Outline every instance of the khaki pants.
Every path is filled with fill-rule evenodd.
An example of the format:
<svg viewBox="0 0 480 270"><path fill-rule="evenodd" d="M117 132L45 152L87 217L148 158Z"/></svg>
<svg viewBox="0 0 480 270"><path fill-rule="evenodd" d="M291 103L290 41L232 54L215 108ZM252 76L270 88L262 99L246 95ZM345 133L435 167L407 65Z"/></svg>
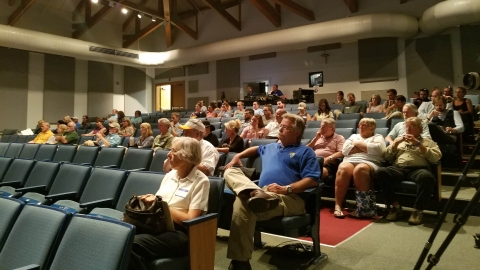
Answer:
<svg viewBox="0 0 480 270"><path fill-rule="evenodd" d="M237 196L233 206L233 212L229 239L228 243L227 258L242 261L246 261L250 259L253 251L253 238L256 220L266 220L280 216L286 216L303 215L305 212L305 202L301 197L295 194L285 195L268 192L266 193L281 200L279 206L267 212L256 214L249 210L247 203L249 199L242 199ZM233 190L236 195L245 190L254 190L260 188L245 176L239 168L230 168L225 172L224 176L228 187Z"/></svg>

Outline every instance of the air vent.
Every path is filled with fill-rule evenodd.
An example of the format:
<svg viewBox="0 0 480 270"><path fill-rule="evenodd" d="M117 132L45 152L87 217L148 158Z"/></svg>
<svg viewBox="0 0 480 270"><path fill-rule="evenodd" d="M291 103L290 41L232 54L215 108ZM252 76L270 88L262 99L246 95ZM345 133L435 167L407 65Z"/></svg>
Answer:
<svg viewBox="0 0 480 270"><path fill-rule="evenodd" d="M112 49L104 48L100 47L90 46L89 50L95 52L96 52L113 55L121 56L125 57L138 59L139 57L139 55L138 54L130 53L122 51Z"/></svg>

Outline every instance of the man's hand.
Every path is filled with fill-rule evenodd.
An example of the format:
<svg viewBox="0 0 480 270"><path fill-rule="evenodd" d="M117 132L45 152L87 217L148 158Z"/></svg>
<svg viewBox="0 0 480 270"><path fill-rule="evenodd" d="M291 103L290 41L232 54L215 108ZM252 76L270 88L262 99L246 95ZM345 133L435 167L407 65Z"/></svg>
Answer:
<svg viewBox="0 0 480 270"><path fill-rule="evenodd" d="M286 186L281 186L275 183L273 183L267 186L267 191L272 192L278 194L286 194L288 193L287 188Z"/></svg>
<svg viewBox="0 0 480 270"><path fill-rule="evenodd" d="M457 133L457 130L453 129L455 128L450 127L446 127L445 132L450 134L454 134Z"/></svg>
<svg viewBox="0 0 480 270"><path fill-rule="evenodd" d="M429 117L427 118L431 119L436 116L440 115L440 112L439 112L435 110L433 110L429 115Z"/></svg>
<svg viewBox="0 0 480 270"><path fill-rule="evenodd" d="M413 135L409 134L404 134L402 137L404 141L406 141L412 144L416 144L418 141Z"/></svg>
<svg viewBox="0 0 480 270"><path fill-rule="evenodd" d="M224 170L226 170L236 165L243 166L243 165L240 160L241 159L237 157L237 155L230 161L232 162L230 162L224 166Z"/></svg>
<svg viewBox="0 0 480 270"><path fill-rule="evenodd" d="M393 141L392 146L395 148L402 142L405 140L404 136L399 136L401 137L398 137Z"/></svg>

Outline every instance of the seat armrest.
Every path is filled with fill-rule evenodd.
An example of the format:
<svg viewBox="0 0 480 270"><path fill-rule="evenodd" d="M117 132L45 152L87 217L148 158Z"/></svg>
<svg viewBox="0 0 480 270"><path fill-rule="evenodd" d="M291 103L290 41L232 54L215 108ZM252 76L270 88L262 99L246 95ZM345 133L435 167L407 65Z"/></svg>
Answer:
<svg viewBox="0 0 480 270"><path fill-rule="evenodd" d="M31 264L31 265L24 266L19 268L13 269L16 270L39 270L40 268L40 266L35 264Z"/></svg>
<svg viewBox="0 0 480 270"><path fill-rule="evenodd" d="M16 192L23 192L21 193L32 192L41 193L43 191L44 193L47 189L47 186L45 185L38 185L40 186L35 186L19 188L15 189Z"/></svg>
<svg viewBox="0 0 480 270"><path fill-rule="evenodd" d="M308 195L319 194L321 192L324 185L324 183L318 183L320 184L316 187L307 189L302 192L303 194Z"/></svg>
<svg viewBox="0 0 480 270"><path fill-rule="evenodd" d="M112 168L117 168L117 166L115 165L108 165L106 166L96 166L99 168L103 168L107 169Z"/></svg>
<svg viewBox="0 0 480 270"><path fill-rule="evenodd" d="M98 207L111 207L113 204L113 198L107 198L109 199L105 199L88 202L79 204L79 205L81 208L85 208L88 210Z"/></svg>
<svg viewBox="0 0 480 270"><path fill-rule="evenodd" d="M8 182L2 182L0 183L0 187L2 186L6 186L17 187L21 185L21 181L10 181Z"/></svg>
<svg viewBox="0 0 480 270"><path fill-rule="evenodd" d="M77 192L65 192L67 193L62 193L49 195L45 196L45 198L51 200L55 201L62 200L75 200L77 196Z"/></svg>
<svg viewBox="0 0 480 270"><path fill-rule="evenodd" d="M190 227L207 221L218 217L218 214L216 213L212 213L208 214L191 219L185 221L184 220L182 224L187 227Z"/></svg>
<svg viewBox="0 0 480 270"><path fill-rule="evenodd" d="M129 170L127 171L131 172L135 172L144 171L147 169L143 168L138 168Z"/></svg>

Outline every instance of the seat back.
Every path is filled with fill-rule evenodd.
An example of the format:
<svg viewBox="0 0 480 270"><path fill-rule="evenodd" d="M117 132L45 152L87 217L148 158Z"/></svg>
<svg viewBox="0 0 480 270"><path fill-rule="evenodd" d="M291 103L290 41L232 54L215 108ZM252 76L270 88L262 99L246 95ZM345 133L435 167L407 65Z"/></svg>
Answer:
<svg viewBox="0 0 480 270"><path fill-rule="evenodd" d="M19 143L25 143L27 138L27 135L19 135L16 142Z"/></svg>
<svg viewBox="0 0 480 270"><path fill-rule="evenodd" d="M16 199L4 197L0 197L0 216L2 217L0 220L0 252L7 237L12 227L20 212L24 205L24 202Z"/></svg>
<svg viewBox="0 0 480 270"><path fill-rule="evenodd" d="M41 144L35 156L35 159L38 160L52 160L54 155L55 155L57 149L57 145L55 144L56 145Z"/></svg>
<svg viewBox="0 0 480 270"><path fill-rule="evenodd" d="M378 120L383 118L387 115L384 113L365 113L363 117L366 118L372 118L376 120Z"/></svg>
<svg viewBox="0 0 480 270"><path fill-rule="evenodd" d="M79 145L83 145L84 143L85 142L89 140L94 140L95 138L95 136L80 136L77 144Z"/></svg>
<svg viewBox="0 0 480 270"><path fill-rule="evenodd" d="M36 161L34 160L14 159L8 169L2 181L2 183L11 183L14 187L22 186L24 185L27 178Z"/></svg>
<svg viewBox="0 0 480 270"><path fill-rule="evenodd" d="M113 166L119 167L122 162L124 156L125 150L126 149L121 147L113 148L107 147L103 147L100 151L96 160L94 164L95 167L100 166L108 166L115 165Z"/></svg>
<svg viewBox="0 0 480 270"><path fill-rule="evenodd" d="M59 146L52 161L57 162L71 162L73 159L77 151L77 146L71 145L59 145Z"/></svg>
<svg viewBox="0 0 480 270"><path fill-rule="evenodd" d="M153 157L149 170L149 171L158 172L163 172L163 166L164 162L167 158L167 154L171 151L167 150L158 149Z"/></svg>
<svg viewBox="0 0 480 270"><path fill-rule="evenodd" d="M6 156L5 155L5 154L8 149L10 145L9 143L5 142L1 142L0 145L0 157Z"/></svg>
<svg viewBox="0 0 480 270"><path fill-rule="evenodd" d="M93 165L95 161L97 158L100 148L101 147L95 146L79 146L79 147L72 162L72 163L79 164L84 164Z"/></svg>
<svg viewBox="0 0 480 270"><path fill-rule="evenodd" d="M393 118L391 119L390 120L390 130L392 130L395 125L400 122L404 122L404 119L400 118Z"/></svg>
<svg viewBox="0 0 480 270"><path fill-rule="evenodd" d="M0 182L2 182L4 177L4 176L8 170L13 160L12 158L0 157Z"/></svg>
<svg viewBox="0 0 480 270"><path fill-rule="evenodd" d="M348 119L350 120L337 120L336 123L336 128L350 128L354 129L354 132L356 132L357 126L358 121L353 119Z"/></svg>
<svg viewBox="0 0 480 270"><path fill-rule="evenodd" d="M219 158L215 167L214 174L212 175L218 175L219 171L218 173L219 166L220 167L225 165L225 161L227 157L227 154L223 153L219 153Z"/></svg>
<svg viewBox="0 0 480 270"><path fill-rule="evenodd" d="M220 216L220 213L222 206L224 190L225 186L225 182L224 178L211 176L207 178L209 178L210 184L209 196L208 209L207 214L214 213L218 213Z"/></svg>
<svg viewBox="0 0 480 270"><path fill-rule="evenodd" d="M99 168L95 168L92 172L88 180L79 202L82 203L90 202L98 200L107 199L113 199L112 204L108 207L113 208L119 196L126 178L127 172L124 170L119 170Z"/></svg>
<svg viewBox="0 0 480 270"><path fill-rule="evenodd" d="M389 128L376 128L375 131L375 133L380 134L385 138L388 134L389 132Z"/></svg>
<svg viewBox="0 0 480 270"><path fill-rule="evenodd" d="M49 269L53 270L60 269L86 269L93 270L116 269L127 269L130 254L135 234L135 227L127 223L79 214L73 215L73 217L61 241L52 263Z"/></svg>
<svg viewBox="0 0 480 270"><path fill-rule="evenodd" d="M10 146L6 152L4 156L6 157L17 158L20 154L23 148L24 144L22 143L11 143Z"/></svg>
<svg viewBox="0 0 480 270"><path fill-rule="evenodd" d="M354 130L351 128L337 128L335 129L335 133L337 133L339 135L343 136L345 139L346 140L353 134Z"/></svg>
<svg viewBox="0 0 480 270"><path fill-rule="evenodd" d="M340 114L338 120L355 120L357 122L359 121L361 117L360 113L348 113L344 114Z"/></svg>
<svg viewBox="0 0 480 270"><path fill-rule="evenodd" d="M68 220L69 215L63 210L46 207L48 206L28 204L24 206L11 230L0 254L0 264L3 269L13 269L32 264L40 265L40 269L48 269L47 264L52 251L58 246L60 235Z"/></svg>
<svg viewBox="0 0 480 270"><path fill-rule="evenodd" d="M33 167L25 183L24 187L29 187L45 185L47 190L49 189L58 172L60 168L60 163L53 162L49 162L37 161Z"/></svg>
<svg viewBox="0 0 480 270"><path fill-rule="evenodd" d="M127 151L127 152L120 168L123 169L127 170L138 169L143 168L144 170L148 170L152 159L153 157L153 149L140 149L132 148Z"/></svg>
<svg viewBox="0 0 480 270"><path fill-rule="evenodd" d="M376 128L389 128L390 126L387 119L375 119L376 124Z"/></svg>
<svg viewBox="0 0 480 270"><path fill-rule="evenodd" d="M279 140L275 139L252 139L250 143L250 147L258 146L273 143L275 143Z"/></svg>
<svg viewBox="0 0 480 270"><path fill-rule="evenodd" d="M306 128L304 131L303 135L303 139L307 139L312 140L316 135L319 130L318 128Z"/></svg>
<svg viewBox="0 0 480 270"><path fill-rule="evenodd" d="M80 197L91 171L91 166L84 166L69 164L63 164L57 174L49 191L49 195L71 192L76 192L77 196L77 200Z"/></svg>
<svg viewBox="0 0 480 270"><path fill-rule="evenodd" d="M38 144L25 144L18 158L27 159L34 159L35 156L38 150L40 145Z"/></svg>
<svg viewBox="0 0 480 270"><path fill-rule="evenodd" d="M17 134L18 130L16 129L4 129L3 134L6 135L13 135Z"/></svg>
<svg viewBox="0 0 480 270"><path fill-rule="evenodd" d="M306 128L318 128L316 129L320 128L321 124L322 121L308 121L306 125Z"/></svg>
<svg viewBox="0 0 480 270"><path fill-rule="evenodd" d="M119 211L124 212L124 208L127 203L130 199L132 195L140 195L156 193L160 186L162 180L164 179L165 173L143 172L130 172L121 193L119 198L115 209Z"/></svg>
<svg viewBox="0 0 480 270"><path fill-rule="evenodd" d="M11 135L9 135L3 134L1 138L1 142L4 143L8 143Z"/></svg>
<svg viewBox="0 0 480 270"><path fill-rule="evenodd" d="M217 129L211 132L212 133L216 136L218 137L216 138L222 138L222 131L221 129Z"/></svg>
<svg viewBox="0 0 480 270"><path fill-rule="evenodd" d="M18 135L10 135L9 139L8 140L9 143L15 143L17 141L18 137Z"/></svg>

